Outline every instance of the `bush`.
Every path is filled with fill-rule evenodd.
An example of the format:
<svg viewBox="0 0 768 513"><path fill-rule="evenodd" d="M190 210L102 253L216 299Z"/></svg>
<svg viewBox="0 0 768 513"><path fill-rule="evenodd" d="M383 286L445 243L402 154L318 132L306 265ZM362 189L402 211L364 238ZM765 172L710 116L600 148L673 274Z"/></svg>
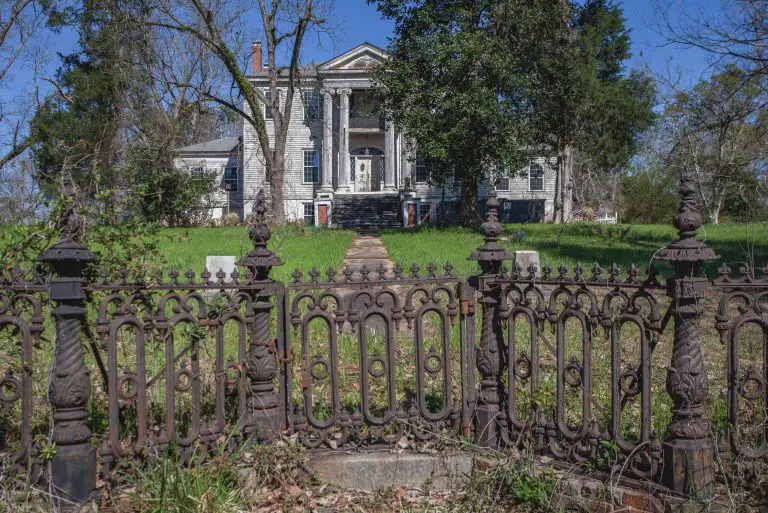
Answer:
<svg viewBox="0 0 768 513"><path fill-rule="evenodd" d="M595 211L592 207L588 206L586 206L581 209L581 220L586 221L593 221L596 219L596 215Z"/></svg>
<svg viewBox="0 0 768 513"><path fill-rule="evenodd" d="M635 175L622 177L619 184L619 206L622 222L638 224L666 224L670 222L677 210L679 200L677 191L676 178L657 170L649 170Z"/></svg>
<svg viewBox="0 0 768 513"><path fill-rule="evenodd" d="M143 215L148 221L161 223L170 227L191 226L204 226L210 219L211 212L208 206L208 199L215 193L217 186L217 174L212 171L205 171L204 176L192 178L188 173L174 169L153 169L146 172L141 172L138 177L140 194L139 207Z"/></svg>
<svg viewBox="0 0 768 513"><path fill-rule="evenodd" d="M229 213L225 215L220 219L220 226L238 226L240 223L240 219L238 214L234 213Z"/></svg>

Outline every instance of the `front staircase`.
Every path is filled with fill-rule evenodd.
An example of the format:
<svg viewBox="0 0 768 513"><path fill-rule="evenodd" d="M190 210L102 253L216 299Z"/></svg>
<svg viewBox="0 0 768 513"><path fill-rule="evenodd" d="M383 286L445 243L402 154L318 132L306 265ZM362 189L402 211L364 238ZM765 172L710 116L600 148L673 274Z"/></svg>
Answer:
<svg viewBox="0 0 768 513"><path fill-rule="evenodd" d="M345 228L367 229L372 228L397 228L403 226L400 200L397 194L388 195L374 194L338 194L333 199L333 224L338 227Z"/></svg>

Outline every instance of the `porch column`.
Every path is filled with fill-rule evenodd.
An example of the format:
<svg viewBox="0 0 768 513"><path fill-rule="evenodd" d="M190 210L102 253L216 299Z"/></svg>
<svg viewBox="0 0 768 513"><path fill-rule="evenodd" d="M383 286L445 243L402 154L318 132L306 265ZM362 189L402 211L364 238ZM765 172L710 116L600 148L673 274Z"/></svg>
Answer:
<svg viewBox="0 0 768 513"><path fill-rule="evenodd" d="M349 192L350 188L350 178L349 139L349 97L351 93L351 89L338 89L337 92L340 96L340 113L339 134L340 138L339 145L339 191Z"/></svg>
<svg viewBox="0 0 768 513"><path fill-rule="evenodd" d="M333 90L323 90L323 129L322 152L321 187L320 191L327 192L331 192L333 188L332 183L332 164L333 142L332 124L333 114L333 107L332 98Z"/></svg>
<svg viewBox="0 0 768 513"><path fill-rule="evenodd" d="M395 180L395 138L394 127L391 121L387 120L385 126L385 157L384 180L385 185L384 188L385 191L396 191Z"/></svg>

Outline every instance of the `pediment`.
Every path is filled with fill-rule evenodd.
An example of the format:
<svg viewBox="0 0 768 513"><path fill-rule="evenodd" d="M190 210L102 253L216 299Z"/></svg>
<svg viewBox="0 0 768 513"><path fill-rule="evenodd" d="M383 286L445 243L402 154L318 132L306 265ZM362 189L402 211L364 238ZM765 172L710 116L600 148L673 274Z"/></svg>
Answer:
<svg viewBox="0 0 768 513"><path fill-rule="evenodd" d="M343 70L370 70L387 59L387 54L380 48L368 43L364 43L320 65L319 69L324 71Z"/></svg>

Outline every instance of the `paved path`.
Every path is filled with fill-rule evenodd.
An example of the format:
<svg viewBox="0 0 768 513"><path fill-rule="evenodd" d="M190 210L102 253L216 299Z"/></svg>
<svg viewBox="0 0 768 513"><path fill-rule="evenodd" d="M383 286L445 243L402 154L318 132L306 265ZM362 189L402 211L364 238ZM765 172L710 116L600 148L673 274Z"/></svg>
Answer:
<svg viewBox="0 0 768 513"><path fill-rule="evenodd" d="M383 264L387 270L393 269L394 265L390 258L383 244L378 236L368 235L358 235L353 239L351 247L347 251L341 267L348 267L354 271L357 271L365 265L369 270L373 271Z"/></svg>

